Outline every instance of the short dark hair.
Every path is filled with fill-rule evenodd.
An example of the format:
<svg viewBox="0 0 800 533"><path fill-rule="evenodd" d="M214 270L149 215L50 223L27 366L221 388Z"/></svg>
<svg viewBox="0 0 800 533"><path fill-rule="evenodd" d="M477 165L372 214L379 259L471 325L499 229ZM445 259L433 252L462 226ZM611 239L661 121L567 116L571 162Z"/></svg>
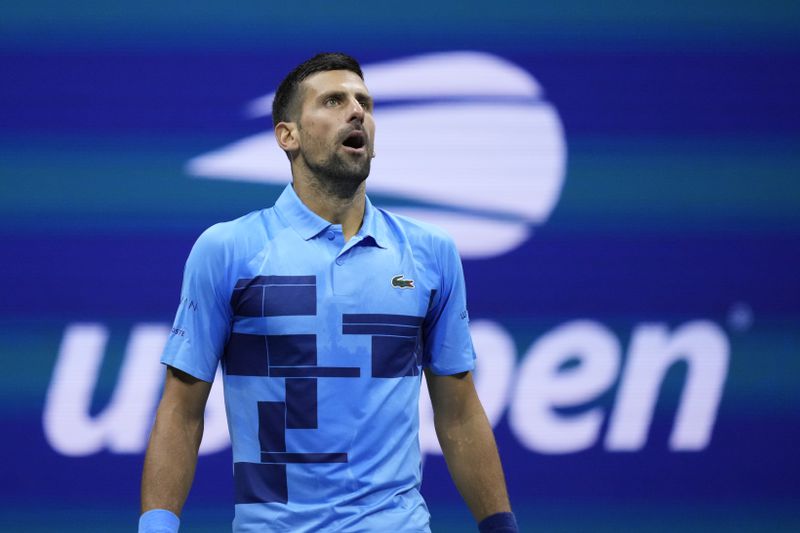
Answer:
<svg viewBox="0 0 800 533"><path fill-rule="evenodd" d="M346 54L337 52L335 53L320 53L300 64L288 74L280 84L276 92L272 105L272 111L273 127L280 122L290 121L296 109L300 84L307 78L313 74L320 72L336 70L346 70L356 73L363 81L363 73L357 60Z"/></svg>

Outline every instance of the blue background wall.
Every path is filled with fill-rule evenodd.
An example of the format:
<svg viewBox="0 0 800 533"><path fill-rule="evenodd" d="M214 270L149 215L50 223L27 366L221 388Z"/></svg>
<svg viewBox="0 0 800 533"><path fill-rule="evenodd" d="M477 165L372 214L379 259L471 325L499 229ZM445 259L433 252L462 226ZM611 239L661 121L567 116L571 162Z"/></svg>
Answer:
<svg viewBox="0 0 800 533"><path fill-rule="evenodd" d="M555 209L522 243L500 254L464 258L472 323L490 324L504 331L518 372L495 427L513 501L525 531L797 530L800 526L797 445L800 440L800 114L800 8L793 2L559 2L549 5L442 1L379 5L345 1L332 4L198 1L184 4L39 1L2 7L0 26L0 285L0 353L5 371L0 374L1 465L0 528L7 531L129 531L138 514L138 486L143 454L103 445L97 451L65 453L43 429L47 401L69 330L77 324L94 324L109 333L88 414L101 417L122 379L121 365L138 324L169 325L177 304L183 262L195 238L209 224L272 204L281 187L274 184L193 178L184 165L194 157L270 128L266 119L248 119L241 113L247 103L273 90L287 70L318 50L344 50L368 64L443 51L476 50L510 62L536 78L560 118L567 151L565 177ZM693 363L677 362L665 376L643 446L622 452L608 445L609 420L619 404L620 376L586 399L553 410L564 421L595 411L603 421L595 440L576 452L550 453L536 448L523 436L526 416L525 360L542 355L531 346L579 320L588 321L617 343L621 377L631 361L635 336L654 323L677 336L687 324L698 323L724 341L724 379L708 442L691 450L669 445ZM183 519L186 531L224 531L233 515L229 450L203 455ZM426 456L424 490L432 509L434 531L461 531L471 523L439 455ZM587 364L579 346L558 372L566 376ZM375 203L402 206L405 201L380 193ZM692 347L697 361L703 359L703 344Z"/></svg>

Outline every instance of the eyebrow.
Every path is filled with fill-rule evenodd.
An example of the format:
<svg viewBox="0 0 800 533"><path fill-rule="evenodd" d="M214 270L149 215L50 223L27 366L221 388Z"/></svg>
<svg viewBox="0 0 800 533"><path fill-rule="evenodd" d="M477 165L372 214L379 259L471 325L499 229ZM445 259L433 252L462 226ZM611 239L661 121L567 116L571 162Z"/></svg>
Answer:
<svg viewBox="0 0 800 533"><path fill-rule="evenodd" d="M347 93L341 90L334 89L322 93L318 96L318 100L323 101L327 98L332 96L339 97L345 97ZM374 104L374 99L367 93L359 91L355 93L356 99L360 101L365 101L371 108Z"/></svg>
<svg viewBox="0 0 800 533"><path fill-rule="evenodd" d="M356 94L356 98L365 101L371 105L373 104L373 99L369 94L361 92L357 92Z"/></svg>

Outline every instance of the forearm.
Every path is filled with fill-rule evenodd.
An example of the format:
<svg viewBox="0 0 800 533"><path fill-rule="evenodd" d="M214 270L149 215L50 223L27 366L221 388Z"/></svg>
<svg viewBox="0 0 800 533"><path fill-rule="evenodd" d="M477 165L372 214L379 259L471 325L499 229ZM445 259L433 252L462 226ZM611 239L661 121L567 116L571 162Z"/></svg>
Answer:
<svg viewBox="0 0 800 533"><path fill-rule="evenodd" d="M189 418L179 411L162 406L159 408L148 446L143 471L141 493L141 511L145 512L151 509L166 509L179 516L192 484L197 460L197 455L203 431L203 416Z"/></svg>
<svg viewBox="0 0 800 533"><path fill-rule="evenodd" d="M491 514L511 511L501 464L491 427L482 408L478 407L463 417L453 420L435 420L436 432L452 478L456 486L478 523Z"/></svg>

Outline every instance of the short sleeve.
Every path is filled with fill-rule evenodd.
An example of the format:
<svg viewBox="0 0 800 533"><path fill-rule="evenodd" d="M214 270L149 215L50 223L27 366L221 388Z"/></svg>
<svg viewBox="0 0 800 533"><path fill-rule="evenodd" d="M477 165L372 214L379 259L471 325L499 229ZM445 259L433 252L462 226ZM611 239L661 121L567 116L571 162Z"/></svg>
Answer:
<svg viewBox="0 0 800 533"><path fill-rule="evenodd" d="M221 356L230 333L232 314L229 303L230 291L228 268L228 256L224 236L218 226L212 226L199 237L192 249L185 265L180 302L172 328L161 359L162 363L176 368L204 381L212 382Z"/></svg>
<svg viewBox="0 0 800 533"><path fill-rule="evenodd" d="M440 286L432 296L430 305L423 325L424 339L424 358L426 366L439 375L449 375L475 369L475 354L469 330L469 322L466 301L466 292L462 265L454 243L450 238L440 241L437 253L440 272Z"/></svg>

